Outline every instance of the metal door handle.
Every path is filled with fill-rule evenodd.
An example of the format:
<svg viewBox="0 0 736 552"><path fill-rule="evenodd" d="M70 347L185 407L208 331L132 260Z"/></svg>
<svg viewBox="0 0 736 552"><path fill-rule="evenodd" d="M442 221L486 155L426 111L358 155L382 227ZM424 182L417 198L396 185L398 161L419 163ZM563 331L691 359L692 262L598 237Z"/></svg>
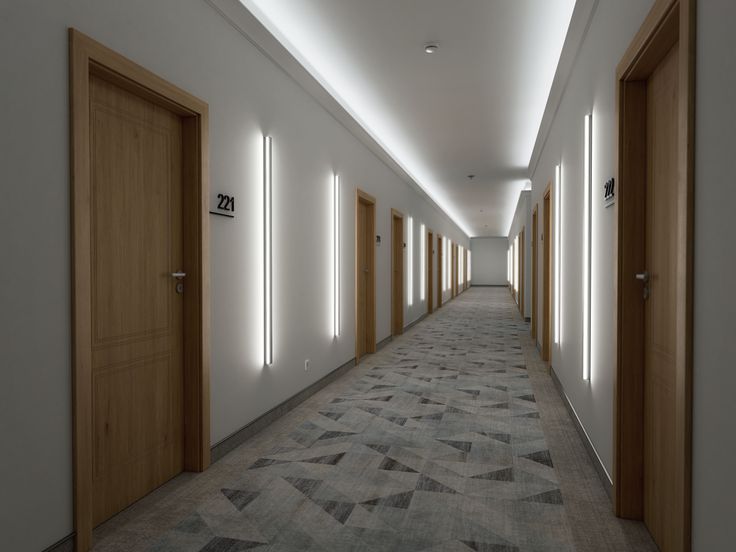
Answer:
<svg viewBox="0 0 736 552"><path fill-rule="evenodd" d="M174 278L178 280L181 280L185 278L186 277L186 273L182 272L172 272L171 275Z"/></svg>
<svg viewBox="0 0 736 552"><path fill-rule="evenodd" d="M650 277L649 273L646 271L644 272L635 274L635 278L645 283L649 282Z"/></svg>

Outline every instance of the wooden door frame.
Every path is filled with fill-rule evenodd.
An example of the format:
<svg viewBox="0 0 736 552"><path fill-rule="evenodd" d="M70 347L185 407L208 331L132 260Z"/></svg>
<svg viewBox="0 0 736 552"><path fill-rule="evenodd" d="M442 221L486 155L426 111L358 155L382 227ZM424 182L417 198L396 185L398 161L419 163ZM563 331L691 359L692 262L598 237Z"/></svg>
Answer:
<svg viewBox="0 0 736 552"><path fill-rule="evenodd" d="M525 243L525 229L523 226L519 234L519 268L518 266L519 274L519 303L518 301L519 311L524 319L526 290L525 287L525 252L526 248Z"/></svg>
<svg viewBox="0 0 736 552"><path fill-rule="evenodd" d="M210 465L209 324L209 223L208 108L207 104L74 29L69 29L71 215L72 227L72 353L73 473L75 548L81 552L89 550L92 543L93 521L92 334L91 202L90 106L90 76L101 78L179 115L182 119L183 171L184 269L187 274L187 293L184 299L184 429L183 464L185 471L203 471Z"/></svg>
<svg viewBox="0 0 736 552"><path fill-rule="evenodd" d="M433 290L434 278L433 269L434 247L433 238L434 240L434 232L428 228L426 238L427 249L426 252L427 263L425 268L427 275L426 287L427 303L427 313L430 314L434 311L434 299Z"/></svg>
<svg viewBox="0 0 736 552"><path fill-rule="evenodd" d="M443 236L437 233L437 291L436 289L437 297L437 304L436 308L439 309L443 304L443 280L442 276L444 257L445 252L443 250Z"/></svg>
<svg viewBox="0 0 736 552"><path fill-rule="evenodd" d="M617 313L616 338L617 352L614 407L614 500L616 516L641 520L643 516L644 475L643 471L644 313L641 284L634 279L633 274L644 270L646 218L645 204L647 179L646 110L646 80L675 43L679 43L678 178L671 191L677 195L677 270L674 276L676 288L676 332L675 377L677 452L675 489L676 503L667 506L675 509L679 523L671 530L679 532L675 537L678 552L689 552L691 544L691 455L692 433L692 296L693 238L695 5L695 0L657 0L617 67L618 161L616 219L616 295Z"/></svg>
<svg viewBox="0 0 736 552"><path fill-rule="evenodd" d="M532 242L531 261L532 279L531 294L532 298L531 327L531 336L536 342L538 330L537 310L538 296L538 261L537 257L538 251L538 204L535 204L532 213Z"/></svg>
<svg viewBox="0 0 736 552"><path fill-rule="evenodd" d="M468 283L467 274L467 258L468 252L467 248L463 248L463 291L467 290L467 281Z"/></svg>
<svg viewBox="0 0 736 552"><path fill-rule="evenodd" d="M551 329L552 303L551 299L552 289L551 258L551 182L549 182L543 195L543 210L544 220L543 222L544 230L542 234L543 248L543 285L544 289L543 306L544 315L543 319L542 350L542 359L547 362L550 362L551 342Z"/></svg>
<svg viewBox="0 0 736 552"><path fill-rule="evenodd" d="M358 346L358 320L360 315L358 305L358 280L361 269L359 265L358 256L359 241L360 237L359 233L358 220L360 205L362 203L367 206L370 214L366 223L366 232L370 238L367 253L369 273L367 289L368 295L366 318L367 319L366 336L367 341L366 352L373 354L376 350L375 283L375 247L373 243L375 232L375 221L376 201L374 197L356 187L355 220L355 363L359 362L361 357Z"/></svg>
<svg viewBox="0 0 736 552"><path fill-rule="evenodd" d="M404 230L404 214L393 208L391 210L391 311L391 335L395 336L403 334L404 284L404 257L405 253ZM401 222L402 234L398 242L399 244L402 262L397 276L395 274L395 269L394 265L396 241L397 237L394 232L394 223L398 218ZM400 283L401 295L398 299L398 304L394 293L395 277L399 278Z"/></svg>

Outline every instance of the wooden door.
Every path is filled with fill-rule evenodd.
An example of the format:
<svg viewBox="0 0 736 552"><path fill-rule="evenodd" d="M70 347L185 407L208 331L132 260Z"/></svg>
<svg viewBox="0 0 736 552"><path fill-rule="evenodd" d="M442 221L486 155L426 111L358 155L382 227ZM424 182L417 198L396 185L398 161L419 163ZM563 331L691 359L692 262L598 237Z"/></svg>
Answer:
<svg viewBox="0 0 736 552"><path fill-rule="evenodd" d="M443 303L443 284L444 284L442 276L443 274L443 264L444 260L443 253L443 239L441 235L437 235L437 240L437 287L436 291L437 297L437 308L441 307Z"/></svg>
<svg viewBox="0 0 736 552"><path fill-rule="evenodd" d="M434 270L433 259L434 246L433 237L433 232L429 231L427 234L426 246L427 248L426 252L427 262L426 270L427 274L427 288L426 292L428 301L428 313L432 313L434 309L434 288L433 290L434 279L433 268Z"/></svg>
<svg viewBox="0 0 736 552"><path fill-rule="evenodd" d="M536 204L533 209L532 220L532 249L531 253L532 265L532 281L531 298L532 302L531 309L531 336L536 342L538 329L537 314L538 290L537 291L538 281L538 261L537 257L538 251L538 209Z"/></svg>
<svg viewBox="0 0 736 552"><path fill-rule="evenodd" d="M463 249L463 283L462 288L464 292L467 288L468 277L467 270L468 266L467 268L468 262L467 264L468 256L468 251L467 249Z"/></svg>
<svg viewBox="0 0 736 552"><path fill-rule="evenodd" d="M552 311L551 306L551 296L552 292L551 281L551 216L550 193L550 186L548 185L543 202L543 224L544 230L541 238L543 242L543 323L542 358L545 362L550 360L551 324Z"/></svg>
<svg viewBox="0 0 736 552"><path fill-rule="evenodd" d="M375 251L373 243L375 224L375 200L358 189L357 195L356 218L356 331L356 361L366 354L375 351Z"/></svg>
<svg viewBox="0 0 736 552"><path fill-rule="evenodd" d="M519 257L518 261L519 265L519 308L523 319L525 316L525 302L526 298L525 275L525 230L523 227L519 235Z"/></svg>
<svg viewBox="0 0 736 552"><path fill-rule="evenodd" d="M182 212L182 123L179 116L94 75L90 79L91 245L92 291L91 300L92 345L93 525L99 524L181 472L183 468L183 297L187 284L172 277L172 273L183 271Z"/></svg>
<svg viewBox="0 0 736 552"><path fill-rule="evenodd" d="M451 264L450 271L451 293L451 298L454 298L457 294L457 247L455 243L451 243Z"/></svg>
<svg viewBox="0 0 736 552"><path fill-rule="evenodd" d="M674 533L671 529L677 522L671 505L676 502L672 482L676 479L675 462L677 455L677 433L675 424L677 407L675 366L677 350L677 296L677 195L672 192L672 183L678 179L678 51L676 45L654 71L647 83L647 166L646 215L646 267L643 286L645 299L644 312L644 519L655 541L662 550L672 550Z"/></svg>
<svg viewBox="0 0 736 552"><path fill-rule="evenodd" d="M392 261L391 265L392 275L391 295L392 301L392 306L391 310L392 316L392 336L401 335L403 332L403 295L404 279L403 275L404 271L404 244L403 215L397 211L392 209Z"/></svg>

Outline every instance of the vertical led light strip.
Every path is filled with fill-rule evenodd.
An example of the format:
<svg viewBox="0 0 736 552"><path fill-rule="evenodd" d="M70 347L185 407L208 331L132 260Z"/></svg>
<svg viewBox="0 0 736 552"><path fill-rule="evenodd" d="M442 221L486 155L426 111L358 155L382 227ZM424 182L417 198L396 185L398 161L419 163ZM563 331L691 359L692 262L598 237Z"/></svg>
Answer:
<svg viewBox="0 0 736 552"><path fill-rule="evenodd" d="M407 284L408 306L413 306L413 270L414 266L413 261L413 218L408 216L407 232L408 230L407 243L407 249L408 279Z"/></svg>
<svg viewBox="0 0 736 552"><path fill-rule="evenodd" d="M425 225L421 223L420 228L420 300L424 303L426 296L426 289L425 291L426 283L426 232Z"/></svg>
<svg viewBox="0 0 736 552"><path fill-rule="evenodd" d="M591 188L592 176L592 115L586 115L584 121L584 209L583 232L584 236L583 257L583 357L582 361L583 367L583 380L590 381L591 357L591 276L592 266L591 262L592 250L592 192Z"/></svg>
<svg viewBox="0 0 736 552"><path fill-rule="evenodd" d="M464 257L464 250L463 246L458 246L458 270L459 274L458 281L459 288L461 289L464 282L464 265L463 261Z"/></svg>
<svg viewBox="0 0 736 552"><path fill-rule="evenodd" d="M333 329L334 337L339 337L340 333L340 230L340 176L336 173L333 178Z"/></svg>
<svg viewBox="0 0 736 552"><path fill-rule="evenodd" d="M513 286L516 293L518 294L519 285L518 278L518 266L519 268L518 260L519 262L518 255L518 235L514 238L514 242L513 251L514 252L513 259Z"/></svg>
<svg viewBox="0 0 736 552"><path fill-rule="evenodd" d="M448 242L447 238L443 236L443 252L444 254L442 270L442 288L445 292L448 288L447 274L447 270L448 262L447 261L449 257Z"/></svg>
<svg viewBox="0 0 736 552"><path fill-rule="evenodd" d="M561 265L562 260L561 249L561 217L562 213L561 198L561 165L556 165L555 172L555 271L555 296L554 300L555 308L555 319L554 342L559 345L561 338Z"/></svg>
<svg viewBox="0 0 736 552"><path fill-rule="evenodd" d="M468 257L467 262L467 280L468 284L470 284L472 280L472 267L471 263L472 255L472 251L469 250L467 254Z"/></svg>
<svg viewBox="0 0 736 552"><path fill-rule="evenodd" d="M264 286L264 363L267 367L273 364L273 342L272 279L272 170L272 140L270 136L265 136L263 143L263 217L264 225L263 240Z"/></svg>

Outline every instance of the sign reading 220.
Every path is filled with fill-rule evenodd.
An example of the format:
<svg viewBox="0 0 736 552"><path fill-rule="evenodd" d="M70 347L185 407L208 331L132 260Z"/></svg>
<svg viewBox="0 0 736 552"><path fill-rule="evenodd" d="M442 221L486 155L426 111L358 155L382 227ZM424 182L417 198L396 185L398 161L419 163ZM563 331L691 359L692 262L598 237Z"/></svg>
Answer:
<svg viewBox="0 0 736 552"><path fill-rule="evenodd" d="M219 201L217 207L218 210L234 213L235 209L235 197L231 196L219 193L218 192L217 197Z"/></svg>

